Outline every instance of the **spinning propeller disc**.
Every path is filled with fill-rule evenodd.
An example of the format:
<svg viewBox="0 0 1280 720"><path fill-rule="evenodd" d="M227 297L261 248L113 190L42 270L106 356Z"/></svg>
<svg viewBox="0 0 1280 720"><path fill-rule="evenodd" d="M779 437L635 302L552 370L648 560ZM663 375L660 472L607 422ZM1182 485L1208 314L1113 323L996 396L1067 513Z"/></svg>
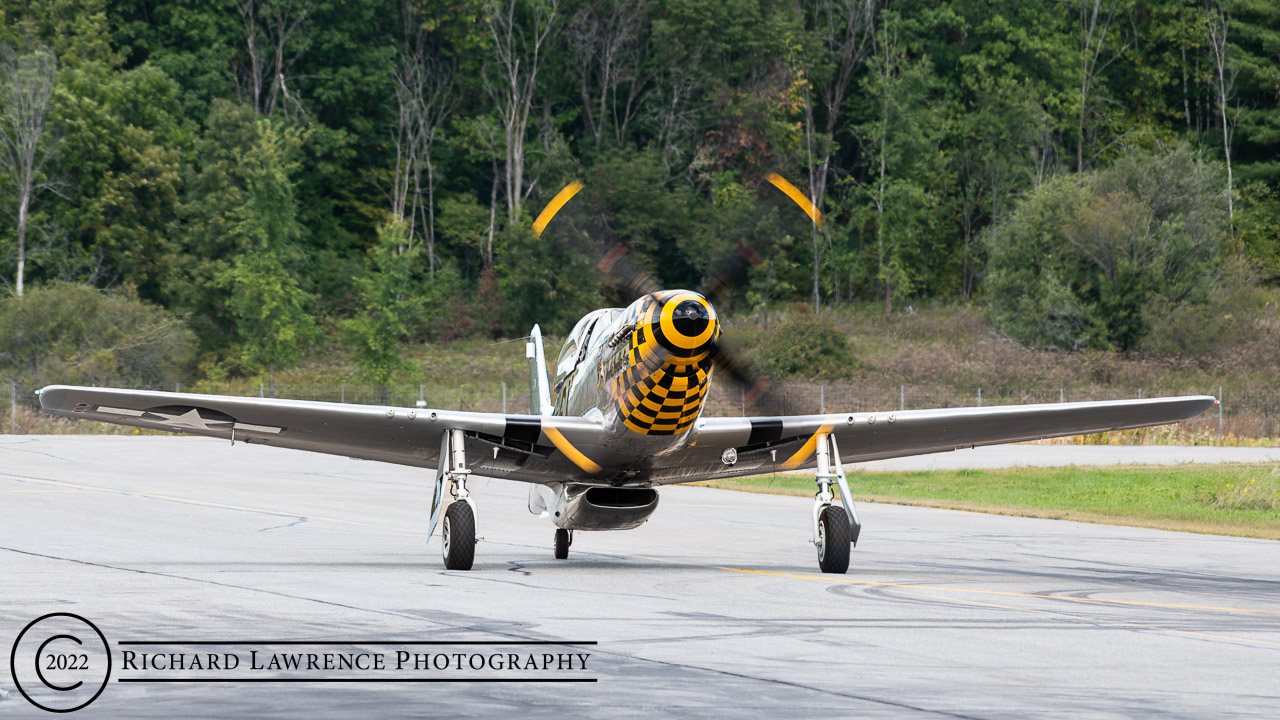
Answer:
<svg viewBox="0 0 1280 720"><path fill-rule="evenodd" d="M602 213L588 213L564 235L574 250L589 255L599 255L597 267L602 273L618 277L635 298L658 293L663 289L653 275L630 257L630 246L614 234ZM770 392L771 380L750 371L741 359L742 355L735 343L717 332L706 353L710 366L703 369L708 373L712 367L731 377L744 391L744 404L767 414L779 414ZM732 291L746 276L751 267L758 267L762 262L762 249L740 238L734 245L734 252L716 261L698 287L697 293L713 307L728 297ZM540 239L551 222L560 212L586 185L574 180L560 190L542 209L532 226L533 235ZM825 225L825 217L812 200L786 179L775 173L770 173L763 179L793 201L819 229ZM656 346L648 360L661 366L676 349Z"/></svg>

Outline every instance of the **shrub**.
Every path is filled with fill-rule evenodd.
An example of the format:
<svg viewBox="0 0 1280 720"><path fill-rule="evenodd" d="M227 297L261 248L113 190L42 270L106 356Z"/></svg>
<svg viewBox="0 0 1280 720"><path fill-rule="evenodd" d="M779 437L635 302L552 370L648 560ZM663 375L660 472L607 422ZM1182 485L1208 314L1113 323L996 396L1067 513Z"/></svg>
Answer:
<svg viewBox="0 0 1280 720"><path fill-rule="evenodd" d="M1251 339L1260 332L1259 321L1275 314L1270 310L1268 301L1274 298L1274 293L1241 283L1224 285L1213 289L1204 303L1184 302L1175 305L1162 297L1155 297L1142 312L1149 331L1141 344L1142 350L1156 356L1181 356L1204 357L1222 353Z"/></svg>
<svg viewBox="0 0 1280 720"><path fill-rule="evenodd" d="M1030 346L1129 350L1138 346L1151 328L1144 310L1150 307L1203 304L1217 281L1228 227L1218 168L1199 157L1184 145L1174 149L1154 152L1130 151L1105 171L1052 180L1021 202L1013 215L986 235L990 274L987 284L992 321L1015 339Z"/></svg>
<svg viewBox="0 0 1280 720"><path fill-rule="evenodd" d="M806 314L792 317L774 331L767 334L764 339L749 355L758 371L777 379L792 378L846 378L852 376L857 368L848 340L837 330L829 317L821 315Z"/></svg>
<svg viewBox="0 0 1280 720"><path fill-rule="evenodd" d="M162 308L139 300L132 291L106 292L87 286L59 282L32 289L24 298L10 297L0 303L0 376L28 390L52 383L130 386L165 386L181 377L193 356L195 337L182 319Z"/></svg>

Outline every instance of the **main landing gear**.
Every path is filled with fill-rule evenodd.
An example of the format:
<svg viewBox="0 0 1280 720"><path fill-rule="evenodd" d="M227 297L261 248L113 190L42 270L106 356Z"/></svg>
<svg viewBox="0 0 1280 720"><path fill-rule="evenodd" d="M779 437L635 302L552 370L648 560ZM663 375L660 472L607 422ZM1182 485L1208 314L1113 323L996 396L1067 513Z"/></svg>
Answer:
<svg viewBox="0 0 1280 720"><path fill-rule="evenodd" d="M455 570L467 570L472 569L477 541L475 505L466 486L466 480L470 472L466 467L464 433L459 428L443 433L432 504L432 511L428 532L429 539L439 521L444 499L444 493L447 481L448 490L454 501L447 508L441 525L443 558L446 569Z"/></svg>
<svg viewBox="0 0 1280 720"><path fill-rule="evenodd" d="M854 508L835 437L828 434L821 434L818 439L815 478L818 488L812 512L814 536L812 541L817 549L820 570L825 573L844 574L849 566L851 546L855 546L860 532L860 522ZM843 507L832 505L834 498L830 487L833 480L837 483Z"/></svg>

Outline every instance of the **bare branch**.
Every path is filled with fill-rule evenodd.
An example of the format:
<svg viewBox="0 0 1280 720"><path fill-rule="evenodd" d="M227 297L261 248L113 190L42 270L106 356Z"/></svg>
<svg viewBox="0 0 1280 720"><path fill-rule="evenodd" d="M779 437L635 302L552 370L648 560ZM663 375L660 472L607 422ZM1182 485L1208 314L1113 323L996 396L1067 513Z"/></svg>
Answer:
<svg viewBox="0 0 1280 720"><path fill-rule="evenodd" d="M248 101L260 115L270 115L275 109L282 94L294 109L306 115L295 92L290 93L288 86L289 70L307 49L306 37L301 32L310 14L310 8L301 0L244 0L237 7L244 28L247 63L233 62L237 98L242 102Z"/></svg>
<svg viewBox="0 0 1280 720"><path fill-rule="evenodd" d="M492 41L493 63L487 64L484 79L486 88L503 124L505 137L505 158L504 185L509 224L518 220L524 189L524 141L544 47L560 29L559 0L541 0L521 4L514 0L485 0L485 15ZM529 8L517 17L517 5Z"/></svg>

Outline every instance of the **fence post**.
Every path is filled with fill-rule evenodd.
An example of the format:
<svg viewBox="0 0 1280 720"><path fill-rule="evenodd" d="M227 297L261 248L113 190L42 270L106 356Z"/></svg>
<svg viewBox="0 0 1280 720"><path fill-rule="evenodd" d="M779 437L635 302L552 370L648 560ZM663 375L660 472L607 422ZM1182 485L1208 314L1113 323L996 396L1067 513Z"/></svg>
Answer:
<svg viewBox="0 0 1280 720"><path fill-rule="evenodd" d="M820 385L820 414L825 414L825 385Z"/></svg>
<svg viewBox="0 0 1280 720"><path fill-rule="evenodd" d="M745 416L745 388L740 385L740 393L741 413L744 418Z"/></svg>
<svg viewBox="0 0 1280 720"><path fill-rule="evenodd" d="M1218 391L1218 433L1221 437L1223 433L1223 417L1222 394L1222 387L1220 384Z"/></svg>
<svg viewBox="0 0 1280 720"><path fill-rule="evenodd" d="M345 381L341 383L341 402L345 404Z"/></svg>
<svg viewBox="0 0 1280 720"><path fill-rule="evenodd" d="M260 383L260 398L264 397L264 383Z"/></svg>
<svg viewBox="0 0 1280 720"><path fill-rule="evenodd" d="M982 406L982 392L981 388L978 388L977 393L977 406L980 407Z"/></svg>
<svg viewBox="0 0 1280 720"><path fill-rule="evenodd" d="M1060 403L1064 403L1065 401L1064 389L1060 387Z"/></svg>
<svg viewBox="0 0 1280 720"><path fill-rule="evenodd" d="M507 398L505 380L502 383L502 406L504 415L507 411Z"/></svg>
<svg viewBox="0 0 1280 720"><path fill-rule="evenodd" d="M1138 389L1137 395L1137 399L1142 399L1142 389L1140 386Z"/></svg>
<svg viewBox="0 0 1280 720"><path fill-rule="evenodd" d="M905 410L905 386L900 384L900 411Z"/></svg>
<svg viewBox="0 0 1280 720"><path fill-rule="evenodd" d="M11 428L10 430L11 434L16 432L16 405L17 397L16 382L11 382Z"/></svg>

